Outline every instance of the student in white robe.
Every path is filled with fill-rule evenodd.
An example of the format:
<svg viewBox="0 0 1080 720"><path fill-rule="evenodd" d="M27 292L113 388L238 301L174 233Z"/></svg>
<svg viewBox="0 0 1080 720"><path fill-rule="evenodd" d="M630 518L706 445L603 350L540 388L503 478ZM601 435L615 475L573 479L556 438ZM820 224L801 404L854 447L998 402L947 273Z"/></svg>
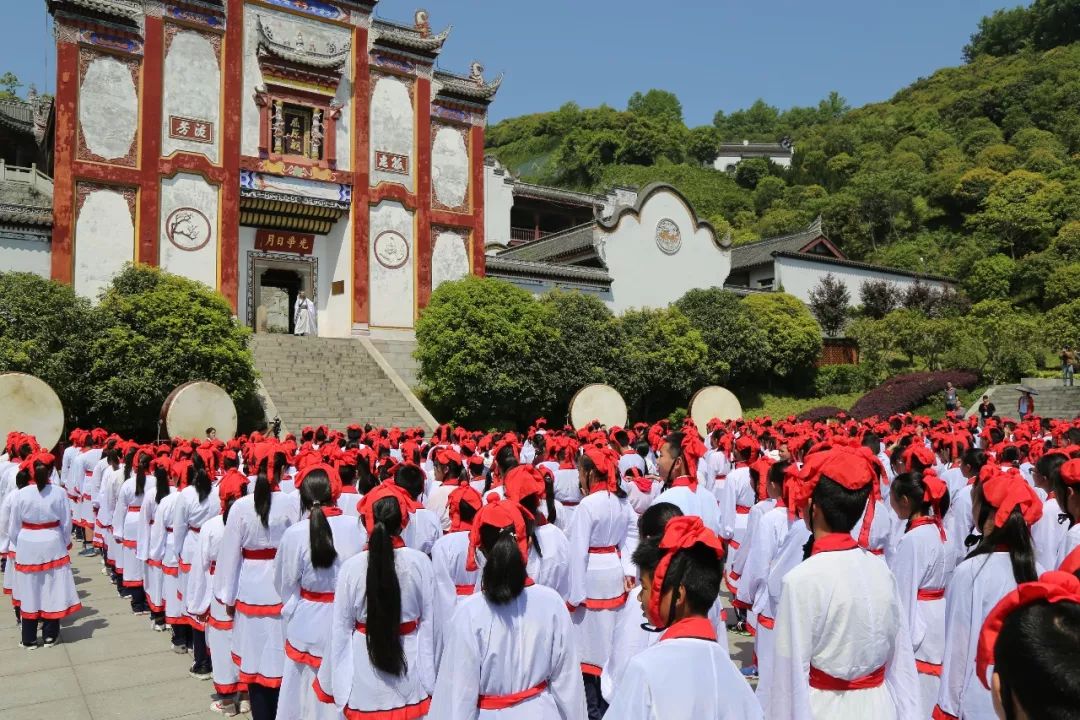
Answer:
<svg viewBox="0 0 1080 720"><path fill-rule="evenodd" d="M275 563L275 584L284 604L282 615L285 622L285 668L279 700L278 717L334 720L337 716L335 708L320 701L312 690L315 678L328 644L334 595L338 573L343 563L361 551L367 538L354 518L344 515L335 502L339 484L335 469L327 465L315 464L304 467L296 476L302 510L309 515L284 532Z"/></svg>
<svg viewBox="0 0 1080 720"><path fill-rule="evenodd" d="M890 504L907 528L889 559L889 565L894 574L910 632L919 680L921 717L929 718L937 700L943 661L946 605L945 594L947 570L951 565L947 555L949 548L941 518L948 510L949 496L947 484L930 469L920 476L915 473L904 473L896 476L891 483Z"/></svg>
<svg viewBox="0 0 1080 720"><path fill-rule="evenodd" d="M95 525L102 538L102 555L106 575L110 575L114 572L115 558L118 549L112 530L112 513L115 509L116 497L123 480L122 447L117 447L105 456L109 465L102 477L97 499L98 509Z"/></svg>
<svg viewBox="0 0 1080 720"><path fill-rule="evenodd" d="M479 579L479 571L471 571L466 568L469 534L475 515L483 504L479 494L469 484L461 484L449 496L447 506L451 521L449 531L434 544L432 551L432 561L435 585L434 598L434 616L436 651L436 667L440 667L442 654L452 626L451 621L457 608L465 599L473 594Z"/></svg>
<svg viewBox="0 0 1080 720"><path fill-rule="evenodd" d="M1003 598L991 611L980 632L976 669L979 680L992 693L994 708L1000 720L1060 720L1076 717L1080 702L1080 682L1076 670L1076 655L1080 640L1080 579L1073 573L1054 571L1043 574L1037 581L1023 584Z"/></svg>
<svg viewBox="0 0 1080 720"><path fill-rule="evenodd" d="M860 547L850 532L869 507L880 468L868 450L840 446L808 455L801 471L795 504L802 509L813 534L809 557L785 575L774 627L775 645L771 683L765 715L772 720L811 718L815 720L918 720L918 686L912 647L894 577L882 560Z"/></svg>
<svg viewBox="0 0 1080 720"><path fill-rule="evenodd" d="M170 524L172 509L179 498L180 489L175 487L158 504L154 512L147 566L159 566L162 574L161 591L162 602L161 609L157 614L154 629L163 632L171 630L171 638L172 650L178 654L188 653L190 643L189 628L179 595L179 558L174 536L174 529Z"/></svg>
<svg viewBox="0 0 1080 720"><path fill-rule="evenodd" d="M140 512L135 554L136 560L144 564L144 591L153 627L156 631L159 623L164 623L164 575L160 559L153 559L152 549L164 531L164 527L159 527L156 522L157 510L160 505L173 491L170 481L169 474L171 464L167 458L159 458L154 460L154 489L145 494Z"/></svg>
<svg viewBox="0 0 1080 720"><path fill-rule="evenodd" d="M69 546L72 524L68 499L61 487L50 483L55 458L51 454L39 451L25 463L33 482L16 491L8 520L7 535L15 553L13 561L15 573L13 595L19 604L21 623L21 646L28 649L36 648L39 622L42 628L43 646L50 647L59 642L59 621L81 610L70 565Z"/></svg>
<svg viewBox="0 0 1080 720"><path fill-rule="evenodd" d="M281 476L286 464L284 452L276 448L263 451L253 494L236 501L231 510L220 549L214 579L214 595L234 616L232 655L240 670L239 679L248 686L253 720L273 720L276 716L279 691L284 671L284 635L281 616L282 602L273 583L274 561L281 538L287 528L298 521L300 512L298 497L295 493L286 495L275 489L275 479Z"/></svg>
<svg viewBox="0 0 1080 720"><path fill-rule="evenodd" d="M988 459L984 450L968 449L962 456L961 468L966 484L951 496L950 507L944 519L947 541L950 546L950 555L958 564L967 554L966 542L975 527L972 510L973 487Z"/></svg>
<svg viewBox="0 0 1080 720"><path fill-rule="evenodd" d="M600 689L600 677L610 651L617 612L625 603L633 579L627 579L620 556L631 524L636 522L636 515L625 500L625 494L618 485L617 471L618 455L609 446L588 445L579 460L579 477L584 497L576 509L567 532L570 548L570 585L568 605L574 608L572 616L585 684L590 720L599 720L606 708Z"/></svg>
<svg viewBox="0 0 1080 720"><path fill-rule="evenodd" d="M729 573L735 583L733 606L746 612L747 629L757 634L759 624L756 600L766 580L770 564L777 551L790 523L786 507L782 501L784 481L790 467L792 473L797 474L798 468L788 461L767 464L764 460L756 471L761 473L763 499L752 508L749 518L745 543L735 552L734 567ZM756 669L752 668L743 674L753 675Z"/></svg>
<svg viewBox="0 0 1080 720"><path fill-rule="evenodd" d="M139 520L143 501L147 494L147 480L150 475L152 458L148 453L140 452L134 456L135 467L130 477L124 481L117 495L117 501L112 514L114 535L120 546L122 557L122 587L130 594L132 611L140 615L149 613L144 588L144 576L145 564L136 558L137 542L140 524Z"/></svg>
<svg viewBox="0 0 1080 720"><path fill-rule="evenodd" d="M427 716L435 683L434 640L434 576L430 560L425 553L406 546L400 534L416 505L409 494L389 479L365 495L360 511L368 532L368 548L344 563L339 572L333 604L329 646L318 671L315 690L320 700L335 706L346 718L381 717L410 720Z"/></svg>
<svg viewBox="0 0 1080 720"><path fill-rule="evenodd" d="M415 504L407 525L403 530L402 537L407 546L422 552L430 557L433 545L443 534L442 525L436 514L422 505L420 499L424 490L425 476L421 466L411 463L404 463L398 467L394 475L395 484L409 493Z"/></svg>
<svg viewBox="0 0 1080 720"><path fill-rule="evenodd" d="M1042 515L1042 502L1015 467L985 466L980 481L973 486L973 512L981 537L966 559L957 565L946 591L946 623L944 656L939 694L933 713L934 720L993 720L995 716L990 692L978 681L975 672L975 659L980 629L992 607L1018 584L1035 580L1038 572L1030 539L1030 525Z"/></svg>
<svg viewBox="0 0 1080 720"><path fill-rule="evenodd" d="M622 488L627 494L627 501L639 516L645 512L647 508L653 504L662 489L662 484L656 476L646 475L636 468L630 468L622 474Z"/></svg>
<svg viewBox="0 0 1080 720"><path fill-rule="evenodd" d="M653 503L668 502L679 507L685 515L698 515L708 528L718 533L721 527L720 516L715 495L706 488L699 486L697 478L697 467L704 453L704 446L695 432L673 432L664 439L657 461L657 473L662 480L665 488L655 499Z"/></svg>
<svg viewBox="0 0 1080 720"><path fill-rule="evenodd" d="M741 539L733 537L729 547L729 555L725 568L725 584L732 595L735 620L734 629L752 634L756 619L751 610L751 604L738 601L738 590L754 534L761 518L775 506L775 499L768 497L767 480L770 467L775 463L771 458L764 456L756 461L750 469L749 494L745 494L745 490L740 490L745 496L744 502L751 502L750 510L743 515L746 524L741 533ZM740 532L736 526L735 531Z"/></svg>
<svg viewBox="0 0 1080 720"><path fill-rule="evenodd" d="M447 506L449 496L459 487L463 480L464 463L461 454L449 447L440 447L432 451L435 484L429 493L425 496L424 506L438 518L443 532L448 531L451 525L450 513Z"/></svg>
<svg viewBox="0 0 1080 720"><path fill-rule="evenodd" d="M1046 494L1042 517L1031 526L1032 540L1038 565L1046 569L1057 568L1060 564L1059 550L1069 529L1068 524L1060 522L1061 506L1058 502L1055 488L1059 479L1061 467L1071 459L1064 452L1049 452L1040 457L1034 466L1032 474L1034 484L1037 491Z"/></svg>
<svg viewBox="0 0 1080 720"><path fill-rule="evenodd" d="M562 509L556 521L557 526L565 532L569 526L575 511L583 497L580 485L580 479L576 461L578 447L577 442L565 437L558 444L559 465L554 472L554 494ZM552 438L548 443L554 442Z"/></svg>
<svg viewBox="0 0 1080 720"><path fill-rule="evenodd" d="M501 500L485 505L476 516L469 534L468 567L475 570L477 551L485 555L480 592L465 599L455 613L433 699L429 720L494 720L584 720L586 713L585 699L570 618L562 598L550 588L533 582L527 571L530 537L527 525L529 512L511 500Z"/></svg>
<svg viewBox="0 0 1080 720"><path fill-rule="evenodd" d="M213 492L212 483L206 467L197 454L193 464L193 483L181 491L172 508L169 523L173 528L174 542L177 549L179 570L178 581L178 597L183 602L189 592L189 587L192 570L191 558L199 544L199 534L204 523L220 513L220 497ZM206 644L204 623L185 611L183 616L187 619L190 632L194 662L188 673L198 679L208 679L212 674L211 660Z"/></svg>
<svg viewBox="0 0 1080 720"><path fill-rule="evenodd" d="M641 603L652 627L664 632L656 643L630 660L619 684L609 711L611 717L629 720L660 718L692 718L704 720L752 720L764 717L749 685L734 666L723 647L718 643L716 629L708 614L719 594L724 554L723 542L694 515L669 519L662 536L644 539L633 555L641 575Z"/></svg>
<svg viewBox="0 0 1080 720"><path fill-rule="evenodd" d="M530 577L538 584L552 588L568 603L570 586L569 580L570 546L565 533L556 526L558 512L553 495L552 481L549 476L536 467L528 465L519 465L505 474L504 487L507 498L520 504L534 518L533 529L534 535L530 550L527 569ZM545 507L541 508L541 500L545 501Z"/></svg>
<svg viewBox="0 0 1080 720"><path fill-rule="evenodd" d="M30 484L31 476L31 463L27 463L27 468L20 470L16 464L15 480L11 489L0 501L0 557L3 561L4 570L3 577L3 594L11 598L13 608L17 622L19 622L19 606L13 595L16 572L15 567L15 544L9 536L9 527L12 507L18 491Z"/></svg>
<svg viewBox="0 0 1080 720"><path fill-rule="evenodd" d="M1064 559L1080 546L1080 459L1071 459L1060 467L1055 485L1055 494L1064 514L1068 516L1070 526L1061 542L1058 553L1057 563L1059 567Z"/></svg>
<svg viewBox="0 0 1080 720"><path fill-rule="evenodd" d="M757 444L751 437L744 435L736 442L736 455L738 459L734 467L728 474L722 489L716 493L720 518L720 530L718 535L729 544L732 551L738 551L746 530L749 512L756 501L750 464L757 452Z"/></svg>

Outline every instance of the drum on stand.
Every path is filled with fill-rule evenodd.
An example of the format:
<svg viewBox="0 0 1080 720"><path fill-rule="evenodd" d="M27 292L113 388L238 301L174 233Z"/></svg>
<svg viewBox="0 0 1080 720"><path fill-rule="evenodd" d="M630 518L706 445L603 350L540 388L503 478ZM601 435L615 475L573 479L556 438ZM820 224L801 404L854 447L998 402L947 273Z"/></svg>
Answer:
<svg viewBox="0 0 1080 720"><path fill-rule="evenodd" d="M206 429L212 427L216 429L218 439L229 440L235 436L237 428L237 410L229 394L219 386L206 381L194 381L182 385L173 390L163 404L160 418L166 437L177 437L189 439L205 437Z"/></svg>
<svg viewBox="0 0 1080 720"><path fill-rule="evenodd" d="M7 434L13 431L33 435L41 447L48 449L54 448L62 436L64 425L64 411L60 399L50 386L42 380L29 374L13 372L0 374L0 442L6 440Z"/></svg>
<svg viewBox="0 0 1080 720"><path fill-rule="evenodd" d="M696 392L690 401L688 411L690 415L702 436L707 436L707 426L710 420L717 419L724 421L742 418L742 411L741 404L737 397L727 389L720 386L708 386Z"/></svg>
<svg viewBox="0 0 1080 720"><path fill-rule="evenodd" d="M590 384L580 389L570 401L569 412L571 425L575 428L582 428L595 420L610 428L616 426L625 427L628 417L627 406L620 393L614 388L605 384Z"/></svg>

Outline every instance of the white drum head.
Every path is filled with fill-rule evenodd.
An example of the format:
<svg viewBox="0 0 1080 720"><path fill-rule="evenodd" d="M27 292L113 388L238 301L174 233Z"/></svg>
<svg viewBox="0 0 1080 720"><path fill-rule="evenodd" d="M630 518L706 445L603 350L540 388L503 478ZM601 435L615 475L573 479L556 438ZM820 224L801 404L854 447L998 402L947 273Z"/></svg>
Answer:
<svg viewBox="0 0 1080 720"><path fill-rule="evenodd" d="M235 436L237 427L237 413L235 405L227 392L215 384L204 381L194 381L177 387L168 397L162 407L161 416L167 437L196 438L203 438L208 427L216 428L218 439L229 440Z"/></svg>
<svg viewBox="0 0 1080 720"><path fill-rule="evenodd" d="M702 436L707 436L707 423L714 418L724 421L738 419L742 417L741 403L735 395L725 388L718 386L708 386L695 393L690 402L688 410L690 415Z"/></svg>
<svg viewBox="0 0 1080 720"><path fill-rule="evenodd" d="M628 417L627 406L620 393L614 388L605 384L592 384L584 387L575 394L570 403L569 410L571 424L575 428L582 428L596 419L608 428L616 426L625 427Z"/></svg>
<svg viewBox="0 0 1080 720"><path fill-rule="evenodd" d="M64 425L64 411L58 396L48 384L34 376L21 373L0 373L0 444L4 441L9 432L15 431L33 435L41 447L47 449L53 448L61 437Z"/></svg>

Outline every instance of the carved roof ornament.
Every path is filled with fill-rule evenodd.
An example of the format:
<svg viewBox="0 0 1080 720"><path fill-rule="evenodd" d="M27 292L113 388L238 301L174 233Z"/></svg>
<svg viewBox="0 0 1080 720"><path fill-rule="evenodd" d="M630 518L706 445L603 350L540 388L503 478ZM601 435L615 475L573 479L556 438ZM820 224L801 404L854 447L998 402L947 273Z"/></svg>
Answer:
<svg viewBox="0 0 1080 720"><path fill-rule="evenodd" d="M474 101L489 102L494 98L503 80L502 73L493 81L489 83L483 77L483 66L478 62L473 62L470 66L470 75L466 77L437 69L433 76L439 84L439 93L459 97Z"/></svg>
<svg viewBox="0 0 1080 720"><path fill-rule="evenodd" d="M317 48L315 43L309 40L305 40L301 32L297 33L295 40L291 43L276 38L273 29L263 22L262 16L257 16L257 24L260 54L265 54L294 63L320 69L331 69L342 68L351 53L351 41L345 43L344 48L339 48L332 41L327 43L325 49L321 50Z"/></svg>
<svg viewBox="0 0 1080 720"><path fill-rule="evenodd" d="M417 52L421 52L433 55L439 54L453 26L448 26L441 32L435 35L431 32L427 16L427 11L421 10L416 13L414 26L410 27L385 20L376 18L373 23L373 41ZM424 13L424 22L428 22L426 29L420 26L421 14Z"/></svg>
<svg viewBox="0 0 1080 720"><path fill-rule="evenodd" d="M130 20L135 20L141 17L143 13L142 3L137 0L67 0L70 4L89 10Z"/></svg>
<svg viewBox="0 0 1080 720"><path fill-rule="evenodd" d="M414 16L415 28L423 38L428 38L431 34L431 28L429 20L429 14L427 10L421 8L416 11Z"/></svg>

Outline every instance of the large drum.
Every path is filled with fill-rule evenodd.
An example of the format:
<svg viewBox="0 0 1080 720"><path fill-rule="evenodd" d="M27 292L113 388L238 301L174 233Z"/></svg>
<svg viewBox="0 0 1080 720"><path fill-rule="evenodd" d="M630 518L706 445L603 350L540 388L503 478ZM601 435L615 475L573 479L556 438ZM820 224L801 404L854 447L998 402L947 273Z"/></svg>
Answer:
<svg viewBox="0 0 1080 720"><path fill-rule="evenodd" d="M591 384L580 389L572 398L569 406L570 422L574 428L581 428L596 420L608 428L616 426L622 427L626 425L628 417L627 406L620 393L614 388L605 384Z"/></svg>
<svg viewBox="0 0 1080 720"><path fill-rule="evenodd" d="M0 443L4 442L9 432L16 431L32 435L43 448L52 449L61 437L64 426L64 412L60 399L49 385L35 376L15 372L0 374Z"/></svg>
<svg viewBox="0 0 1080 720"><path fill-rule="evenodd" d="M718 386L706 386L693 395L687 410L702 436L707 436L707 423L714 418L724 421L738 419L742 417L741 403L735 395L725 388Z"/></svg>
<svg viewBox="0 0 1080 720"><path fill-rule="evenodd" d="M177 387L167 398L162 407L160 418L167 437L196 438L204 438L207 428L214 427L220 440L229 440L235 436L237 428L237 413L235 405L227 392L215 384L204 381L193 381Z"/></svg>

